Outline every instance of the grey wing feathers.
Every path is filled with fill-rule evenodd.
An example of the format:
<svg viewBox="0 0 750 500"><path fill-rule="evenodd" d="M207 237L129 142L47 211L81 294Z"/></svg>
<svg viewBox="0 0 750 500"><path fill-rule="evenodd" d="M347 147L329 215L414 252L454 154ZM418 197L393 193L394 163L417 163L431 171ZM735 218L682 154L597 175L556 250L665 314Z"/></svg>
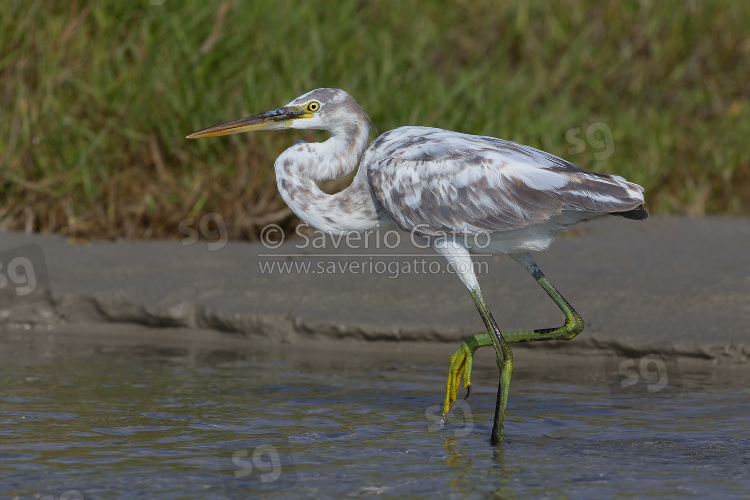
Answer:
<svg viewBox="0 0 750 500"><path fill-rule="evenodd" d="M608 213L618 213L631 218L644 218L642 188L617 176L589 173L566 161L534 148L495 138L469 135L437 129L418 127L403 127L379 136L367 150L362 160L373 193L378 201L401 228L429 236L453 232L474 234L478 233L507 231L545 222L567 211L590 212L592 217Z"/></svg>

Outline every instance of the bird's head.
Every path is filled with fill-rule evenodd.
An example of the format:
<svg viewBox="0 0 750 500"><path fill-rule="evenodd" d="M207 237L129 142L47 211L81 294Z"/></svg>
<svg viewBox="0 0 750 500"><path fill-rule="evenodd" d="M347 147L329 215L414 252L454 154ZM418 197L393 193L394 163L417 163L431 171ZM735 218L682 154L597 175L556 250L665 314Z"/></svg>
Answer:
<svg viewBox="0 0 750 500"><path fill-rule="evenodd" d="M354 120L360 121L364 119L370 125L370 120L356 101L345 91L338 89L323 88L311 91L295 99L283 107L248 117L216 125L190 134L186 138L193 139L204 138L258 130L274 130L290 128L299 129L317 129L328 130L335 133L337 129L344 127Z"/></svg>

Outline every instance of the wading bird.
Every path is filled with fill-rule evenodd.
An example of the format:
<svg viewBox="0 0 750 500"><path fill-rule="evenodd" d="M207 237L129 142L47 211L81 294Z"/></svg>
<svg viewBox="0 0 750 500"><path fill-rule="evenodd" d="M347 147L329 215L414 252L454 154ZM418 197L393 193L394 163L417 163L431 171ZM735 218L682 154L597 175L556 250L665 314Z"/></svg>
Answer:
<svg viewBox="0 0 750 500"><path fill-rule="evenodd" d="M543 340L571 340L585 327L581 317L544 276L529 252L545 250L570 225L607 214L638 220L647 219L642 187L615 175L591 173L548 153L505 140L425 127L400 127L380 135L368 145L373 124L363 109L348 93L338 89L317 89L302 95L281 108L204 129L187 136L194 139L258 130L293 129L321 129L330 132L330 138L320 143L297 142L281 154L274 164L279 193L297 216L312 227L334 234L363 231L392 223L427 239L435 251L445 257L468 289L488 332L467 337L451 358L443 414L447 414L455 403L462 375L468 398L471 387L471 372L474 353L479 347L494 346L500 375L491 444L501 443L513 358L509 343ZM522 264L566 315L563 327L501 333L483 297L469 256L472 251L507 254ZM329 196L316 183L345 176L360 167L350 187Z"/></svg>

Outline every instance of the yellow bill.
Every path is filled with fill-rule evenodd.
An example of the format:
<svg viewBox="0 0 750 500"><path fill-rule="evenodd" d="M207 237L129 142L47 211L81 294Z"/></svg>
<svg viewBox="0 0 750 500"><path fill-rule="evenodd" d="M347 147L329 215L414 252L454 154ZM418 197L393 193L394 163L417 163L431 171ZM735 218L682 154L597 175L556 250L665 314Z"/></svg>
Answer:
<svg viewBox="0 0 750 500"><path fill-rule="evenodd" d="M290 127L294 120L302 118L309 118L313 116L302 107L283 107L271 111L212 126L193 133L187 136L188 139L194 139L220 136L258 130L275 130Z"/></svg>

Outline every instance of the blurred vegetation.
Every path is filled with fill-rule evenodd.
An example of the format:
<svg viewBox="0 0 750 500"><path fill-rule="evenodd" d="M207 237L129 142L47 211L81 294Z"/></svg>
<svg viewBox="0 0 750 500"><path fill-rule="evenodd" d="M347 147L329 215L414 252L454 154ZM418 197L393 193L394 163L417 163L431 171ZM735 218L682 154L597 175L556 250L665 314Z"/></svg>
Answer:
<svg viewBox="0 0 750 500"><path fill-rule="evenodd" d="M296 222L277 194L272 165L276 156L296 139L317 140L319 132L269 132L195 141L183 137L196 129L281 106L298 95L318 87L343 87L366 109L381 132L403 125L426 125L505 138L544 149L590 170L619 174L646 187L647 207L654 213L750 213L750 3L730 1L462 1L450 2L357 1L260 1L180 2L173 0L113 2L5 0L0 7L0 229L56 232L78 237L180 237L178 223L187 217L216 211L226 219L232 238L252 238L268 221L290 226ZM612 154L603 159L594 134L579 149L570 137L585 138L588 127L603 123L612 140Z"/></svg>

